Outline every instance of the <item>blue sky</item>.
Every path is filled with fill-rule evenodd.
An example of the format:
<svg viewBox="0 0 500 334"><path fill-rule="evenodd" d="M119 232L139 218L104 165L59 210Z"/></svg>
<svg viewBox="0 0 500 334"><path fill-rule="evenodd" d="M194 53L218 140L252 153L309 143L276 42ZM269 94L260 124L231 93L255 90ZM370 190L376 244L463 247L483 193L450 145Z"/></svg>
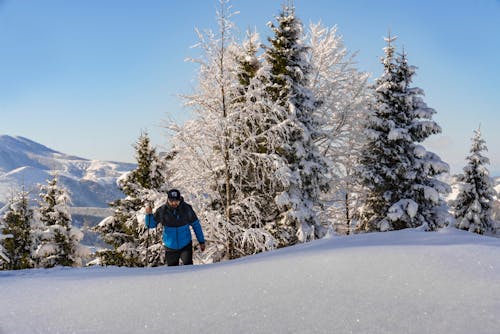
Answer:
<svg viewBox="0 0 500 334"><path fill-rule="evenodd" d="M2 0L0 7L0 134L25 136L62 152L92 159L134 162L134 151L132 146L142 131L148 131L155 145L160 148L168 146L168 139L162 125L168 117L182 122L191 116L176 95L189 92L196 83L196 66L183 60L197 53L189 47L196 43L195 27L202 29L215 27L216 0L134 0ZM404 46L411 64L419 67L414 83L425 91L427 104L437 110L435 119L443 129L443 133L428 140L424 146L440 155L457 173L464 166L474 129L480 124L489 149L490 169L494 174L500 174L500 133L497 129L500 111L500 0L463 1L433 0L411 1L377 1L295 0L296 13L306 25L320 20L327 26L337 25L347 47L357 52L358 69L372 73L372 79L380 75L382 67L379 61L388 29L398 37L397 47ZM282 1L260 0L233 0L232 7L240 12L234 19L242 35L247 28L257 28L263 39L271 33L266 25L280 10Z"/></svg>

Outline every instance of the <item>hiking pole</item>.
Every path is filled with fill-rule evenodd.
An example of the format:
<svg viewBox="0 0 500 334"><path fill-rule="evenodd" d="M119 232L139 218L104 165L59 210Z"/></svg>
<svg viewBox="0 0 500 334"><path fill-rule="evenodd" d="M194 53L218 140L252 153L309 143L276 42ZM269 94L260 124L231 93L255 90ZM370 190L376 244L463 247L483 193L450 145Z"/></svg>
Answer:
<svg viewBox="0 0 500 334"><path fill-rule="evenodd" d="M147 231L146 248L146 265L144 266L149 266L148 256L149 248L149 223L147 227Z"/></svg>
<svg viewBox="0 0 500 334"><path fill-rule="evenodd" d="M146 249L145 259L146 261L145 266L147 267L149 264L149 253L149 233L150 221L150 217L148 213L146 216L146 230L147 228ZM149 203L146 206L150 208L151 207Z"/></svg>

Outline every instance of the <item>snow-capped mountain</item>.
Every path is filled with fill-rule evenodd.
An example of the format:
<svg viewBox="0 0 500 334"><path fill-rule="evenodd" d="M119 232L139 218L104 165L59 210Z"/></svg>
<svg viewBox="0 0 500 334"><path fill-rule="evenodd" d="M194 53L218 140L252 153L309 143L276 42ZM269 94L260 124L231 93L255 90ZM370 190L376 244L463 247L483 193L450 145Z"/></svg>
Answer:
<svg viewBox="0 0 500 334"><path fill-rule="evenodd" d="M21 189L22 185L36 197L38 193L36 185L45 183L48 178L54 173L58 174L59 182L69 190L74 207L106 207L108 202L124 196L116 186L117 178L136 167L135 164L103 161L90 160L58 152L24 137L0 135L0 203L5 203L13 190Z"/></svg>

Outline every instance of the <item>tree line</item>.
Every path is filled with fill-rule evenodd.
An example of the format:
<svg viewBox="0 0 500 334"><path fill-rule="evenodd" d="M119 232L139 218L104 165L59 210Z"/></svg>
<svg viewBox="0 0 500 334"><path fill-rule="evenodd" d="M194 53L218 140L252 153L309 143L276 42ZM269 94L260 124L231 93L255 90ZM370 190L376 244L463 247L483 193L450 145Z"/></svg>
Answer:
<svg viewBox="0 0 500 334"><path fill-rule="evenodd" d="M29 193L23 189L13 194L3 212L0 222L1 233L0 240L0 269L12 270L34 268L51 268L57 266L82 266L90 255L89 249L80 244L84 234L77 228L72 226L71 216L69 212L70 198L66 189L58 185L57 176L54 175L51 179L47 180L47 184L39 186L39 198L35 207L31 206Z"/></svg>

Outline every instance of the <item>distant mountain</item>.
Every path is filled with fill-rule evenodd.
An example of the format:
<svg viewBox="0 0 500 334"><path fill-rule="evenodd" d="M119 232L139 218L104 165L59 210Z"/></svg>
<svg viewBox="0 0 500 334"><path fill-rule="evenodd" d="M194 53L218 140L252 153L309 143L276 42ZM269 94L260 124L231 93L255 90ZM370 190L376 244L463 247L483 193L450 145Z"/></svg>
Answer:
<svg viewBox="0 0 500 334"><path fill-rule="evenodd" d="M0 203L6 203L11 191L20 189L23 184L25 189L33 193L33 198L38 196L37 184L45 184L47 179L54 173L58 174L59 182L67 188L71 195L73 206L78 207L107 207L107 202L123 197L123 195L116 185L116 180L125 173L135 168L136 164L90 160L61 153L26 138L0 135Z"/></svg>

